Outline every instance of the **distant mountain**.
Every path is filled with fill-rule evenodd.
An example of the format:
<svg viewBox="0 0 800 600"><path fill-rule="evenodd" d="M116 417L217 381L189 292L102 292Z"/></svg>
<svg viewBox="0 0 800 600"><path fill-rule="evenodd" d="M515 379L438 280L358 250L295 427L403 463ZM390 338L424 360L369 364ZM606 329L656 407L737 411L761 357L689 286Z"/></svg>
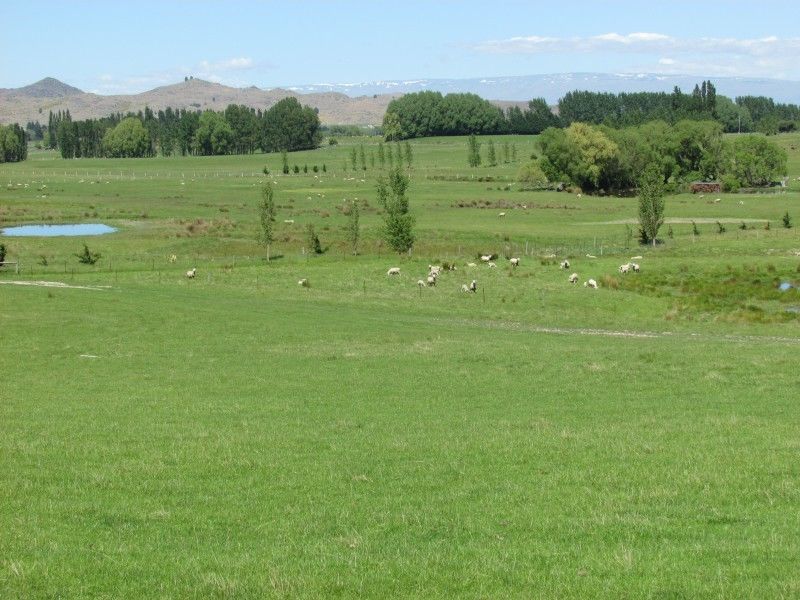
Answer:
<svg viewBox="0 0 800 600"><path fill-rule="evenodd" d="M800 82L763 78L721 77L705 77L686 75L584 73L561 73L542 75L474 78L470 79L427 79L378 81L358 83L324 83L290 86L286 89L301 93L338 92L349 95L400 94L429 90L445 93L474 93L484 98L526 101L534 97L544 97L549 104L554 104L569 91L582 90L618 93L622 92L657 91L671 92L676 85L686 92L691 92L695 84L709 78L716 87L718 93L732 98L744 95L761 95L770 97L780 102L800 103Z"/></svg>
<svg viewBox="0 0 800 600"><path fill-rule="evenodd" d="M84 94L82 90L68 85L56 79L47 77L37 82L21 88L13 89L0 89L0 93L5 93L15 97L40 99L47 98L59 98Z"/></svg>

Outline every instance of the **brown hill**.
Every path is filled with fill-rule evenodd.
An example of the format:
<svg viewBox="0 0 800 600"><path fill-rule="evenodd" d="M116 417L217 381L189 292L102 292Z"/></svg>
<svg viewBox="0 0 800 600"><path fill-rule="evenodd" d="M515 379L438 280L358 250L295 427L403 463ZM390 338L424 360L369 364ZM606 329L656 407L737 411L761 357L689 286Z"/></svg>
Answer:
<svg viewBox="0 0 800 600"><path fill-rule="evenodd" d="M230 104L241 104L258 109L267 109L283 98L294 96L302 103L318 109L321 122L326 125L337 124L380 125L390 100L402 94L386 94L352 97L336 92L301 94L279 88L263 90L256 87L236 88L197 79L191 79L138 94L109 96L87 93L52 78L47 78L23 88L0 89L0 124L17 123L24 124L34 120L46 125L49 111L69 110L74 119L99 118L115 113L138 112L148 106L155 111L167 108L196 110L201 109L223 110ZM504 108L516 104L524 107L525 103L497 101L497 105Z"/></svg>
<svg viewBox="0 0 800 600"><path fill-rule="evenodd" d="M290 96L297 97L300 102L318 109L322 124L350 124L377 125L381 123L386 107L394 95L365 96L352 98L340 93L323 93L301 94L278 88L265 91L256 87L236 88L197 79L157 88L140 94L107 96L87 93L50 78L22 88L0 90L0 124L17 122L23 124L29 121L47 122L48 111L69 110L74 119L99 118L115 113L137 112L148 106L155 111L168 108L196 110L201 109L223 110L230 104L243 104L254 108L267 109L282 99Z"/></svg>

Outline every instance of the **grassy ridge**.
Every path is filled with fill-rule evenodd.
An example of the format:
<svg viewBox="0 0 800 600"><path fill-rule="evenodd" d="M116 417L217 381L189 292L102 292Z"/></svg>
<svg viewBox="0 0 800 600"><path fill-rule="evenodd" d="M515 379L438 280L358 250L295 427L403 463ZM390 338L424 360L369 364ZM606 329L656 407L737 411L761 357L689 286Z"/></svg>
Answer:
<svg viewBox="0 0 800 600"><path fill-rule="evenodd" d="M56 289L0 284L1 384L0 393L0 596L13 598L76 597L431 597L607 598L794 597L800 595L796 565L800 470L798 466L797 319L784 309L800 304L800 291L776 292L776 281L798 281L798 230L778 227L784 211L798 215L800 157L790 150L791 189L784 195L669 196L667 217L698 221L702 235L693 238L690 223L673 223L675 237L654 250L626 243L623 220L635 218L635 200L509 190L518 164L468 171L464 139L417 140L410 195L420 239L412 257L394 257L378 246L379 213L363 211L364 255L345 253L341 198L374 198L374 177L340 172L347 145L291 156L289 162L327 164L329 176L276 176L282 258L265 264L254 241L260 168L280 166L278 156L64 162L45 153L0 169L2 224L94 220L120 226L120 233L86 240L105 256L94 268L76 264L81 239L4 238L24 272L0 272L0 281L52 279L74 285L108 285L108 290ZM517 270L465 266L480 250L524 255ZM417 289L415 281L434 259L458 260L459 271L445 274L435 289ZM550 252L571 257L572 269L603 284L597 292L569 284ZM303 226L313 222L329 252L320 258L302 255ZM715 220L770 219L772 226L717 234ZM643 273L621 277L615 267L640 253ZM534 151L534 138L515 138L520 158ZM460 284L478 278L479 294L462 294ZM398 264L403 275L387 279L386 268ZM182 276L193 265L199 268L195 281ZM457 205L489 201L489 209ZM799 138L779 137L790 148Z"/></svg>

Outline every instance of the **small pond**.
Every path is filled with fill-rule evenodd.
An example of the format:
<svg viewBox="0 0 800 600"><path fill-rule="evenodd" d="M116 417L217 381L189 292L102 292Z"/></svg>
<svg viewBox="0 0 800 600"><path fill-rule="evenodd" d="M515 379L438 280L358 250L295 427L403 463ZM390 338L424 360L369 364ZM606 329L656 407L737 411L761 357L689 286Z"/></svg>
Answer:
<svg viewBox="0 0 800 600"><path fill-rule="evenodd" d="M42 236L48 237L61 236L90 236L101 235L117 231L117 229L104 224L88 223L83 224L36 225L27 225L3 228L0 232L2 235L10 237L19 237Z"/></svg>

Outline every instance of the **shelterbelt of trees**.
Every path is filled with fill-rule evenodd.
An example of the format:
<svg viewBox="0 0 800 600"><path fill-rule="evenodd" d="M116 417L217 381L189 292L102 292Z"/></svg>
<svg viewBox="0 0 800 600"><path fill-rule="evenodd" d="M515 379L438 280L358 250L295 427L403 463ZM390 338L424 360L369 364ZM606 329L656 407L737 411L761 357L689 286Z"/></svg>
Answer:
<svg viewBox="0 0 800 600"><path fill-rule="evenodd" d="M620 128L576 122L563 129L549 127L539 138L542 156L521 169L520 182L534 185L560 181L576 186L588 192L636 189L642 173L653 165L662 176L664 183L676 187L683 183L698 180L720 180L727 191L737 191L742 187L766 186L787 173L787 152L762 134L748 134L724 138L722 125L714 121L682 120L673 125L663 121L655 121L632 127Z"/></svg>
<svg viewBox="0 0 800 600"><path fill-rule="evenodd" d="M656 120L673 124L683 120L710 120L719 123L725 132L758 132L769 134L800 129L800 106L793 104L780 104L767 97L745 96L732 99L717 94L714 86L709 80L695 86L692 94L684 94L677 86L672 92L606 93L582 91L569 92L558 101L557 116L542 98L532 99L525 110L513 106L505 111L473 94L443 94L428 91L405 95L390 102L383 123L384 136L389 140L442 135L493 134L538 134L550 127L566 127L575 122L618 127L633 126Z"/></svg>
<svg viewBox="0 0 800 600"><path fill-rule="evenodd" d="M8 126L0 126L0 163L5 162L15 162L24 160L27 156L27 147L25 131L17 124L13 124Z"/></svg>
<svg viewBox="0 0 800 600"><path fill-rule="evenodd" d="M259 149L265 152L305 150L317 147L321 141L320 120L314 108L300 105L296 98L285 98L266 111L256 110L245 106L229 105L223 112L175 110L168 108L155 113L147 107L143 113L123 115L117 114L106 118L73 121L68 111L51 114L43 139L45 146L59 150L63 158L96 157L146 157L160 153L166 156L174 154L215 155L251 153Z"/></svg>

